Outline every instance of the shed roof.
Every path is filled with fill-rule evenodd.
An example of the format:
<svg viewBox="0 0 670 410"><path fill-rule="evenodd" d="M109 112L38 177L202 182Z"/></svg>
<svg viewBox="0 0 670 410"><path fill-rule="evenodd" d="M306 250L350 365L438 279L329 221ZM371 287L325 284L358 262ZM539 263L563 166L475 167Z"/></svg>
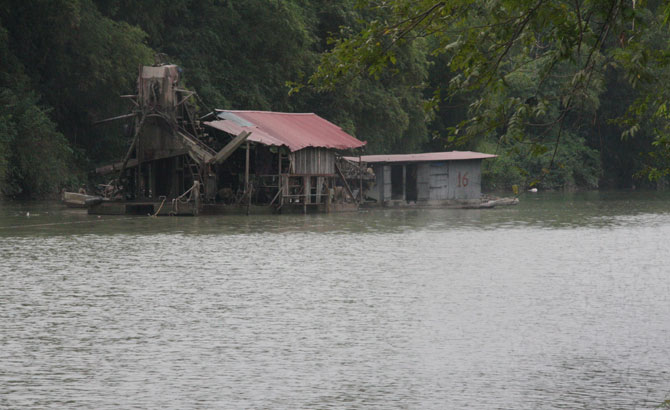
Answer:
<svg viewBox="0 0 670 410"><path fill-rule="evenodd" d="M237 135L243 131L252 132L247 140L267 145L281 146L285 144L292 152L308 147L318 147L338 149L349 149L361 147L366 144L345 132L339 127L313 113L290 113L255 111L243 111L217 110L218 120L203 123L204 124L231 134Z"/></svg>
<svg viewBox="0 0 670 410"><path fill-rule="evenodd" d="M451 161L458 160L467 160L493 158L498 156L497 155L468 151L450 151L448 152L437 152L413 154L374 155L369 155L361 156L360 160L367 163L386 163L409 162ZM346 160L358 162L359 161L359 157L345 157Z"/></svg>

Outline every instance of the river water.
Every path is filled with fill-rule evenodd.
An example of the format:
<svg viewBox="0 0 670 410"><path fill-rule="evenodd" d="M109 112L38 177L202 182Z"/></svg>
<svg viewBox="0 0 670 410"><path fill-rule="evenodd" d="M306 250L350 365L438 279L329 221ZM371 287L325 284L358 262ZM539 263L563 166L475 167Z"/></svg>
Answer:
<svg viewBox="0 0 670 410"><path fill-rule="evenodd" d="M332 215L169 218L91 216L50 203L0 203L0 408L220 408L325 409L329 408L494 409L652 409L670 396L670 194L634 193L526 194L517 207L487 210L384 210Z"/></svg>

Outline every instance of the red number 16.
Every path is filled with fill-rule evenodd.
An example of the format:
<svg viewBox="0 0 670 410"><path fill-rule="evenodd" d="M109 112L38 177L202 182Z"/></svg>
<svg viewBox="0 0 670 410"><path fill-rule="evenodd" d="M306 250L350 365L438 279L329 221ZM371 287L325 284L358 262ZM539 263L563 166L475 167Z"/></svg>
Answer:
<svg viewBox="0 0 670 410"><path fill-rule="evenodd" d="M466 172L461 175L460 171L458 175L458 187L465 187L468 185L469 181L468 176L468 172Z"/></svg>

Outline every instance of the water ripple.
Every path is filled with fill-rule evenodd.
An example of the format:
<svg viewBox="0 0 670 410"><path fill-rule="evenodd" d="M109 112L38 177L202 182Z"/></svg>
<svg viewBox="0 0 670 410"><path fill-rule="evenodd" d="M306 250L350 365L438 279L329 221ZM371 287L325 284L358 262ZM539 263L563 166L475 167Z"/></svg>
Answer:
<svg viewBox="0 0 670 410"><path fill-rule="evenodd" d="M670 277L668 267L670 216L645 203L637 209L593 215L594 204L574 204L561 213L548 206L494 211L384 211L345 215L232 218L133 218L64 227L27 228L0 235L0 407L133 408L475 408L528 409L551 408L653 408L670 396ZM89 216L77 214L64 219L83 220ZM553 223L537 216L555 214Z"/></svg>

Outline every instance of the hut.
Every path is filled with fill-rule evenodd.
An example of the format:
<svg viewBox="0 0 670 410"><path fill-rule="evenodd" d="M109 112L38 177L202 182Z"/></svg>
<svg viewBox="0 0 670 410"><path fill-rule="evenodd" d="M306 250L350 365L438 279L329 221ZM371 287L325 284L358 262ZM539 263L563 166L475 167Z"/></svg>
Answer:
<svg viewBox="0 0 670 410"><path fill-rule="evenodd" d="M240 182L250 201L258 205L273 205L275 209L300 208L304 213L310 208L327 211L351 209L357 209L357 203L341 169L339 157L341 152L363 147L365 143L346 133L339 127L313 113L293 113L254 111L217 110L215 118L203 123L207 128L226 134L228 139L233 139L238 135L247 134L243 158L230 161L217 169L217 191L221 197L227 192L240 190ZM345 195L336 196L339 187L344 187ZM245 179L241 182L237 176L243 174ZM244 173L239 167L244 162Z"/></svg>
<svg viewBox="0 0 670 410"><path fill-rule="evenodd" d="M365 195L378 205L385 206L469 206L482 202L481 183L481 164L483 159L496 157L496 155L467 151L452 151L415 154L385 155L371 155L345 158L354 163L362 163L374 170L375 182L368 187Z"/></svg>

